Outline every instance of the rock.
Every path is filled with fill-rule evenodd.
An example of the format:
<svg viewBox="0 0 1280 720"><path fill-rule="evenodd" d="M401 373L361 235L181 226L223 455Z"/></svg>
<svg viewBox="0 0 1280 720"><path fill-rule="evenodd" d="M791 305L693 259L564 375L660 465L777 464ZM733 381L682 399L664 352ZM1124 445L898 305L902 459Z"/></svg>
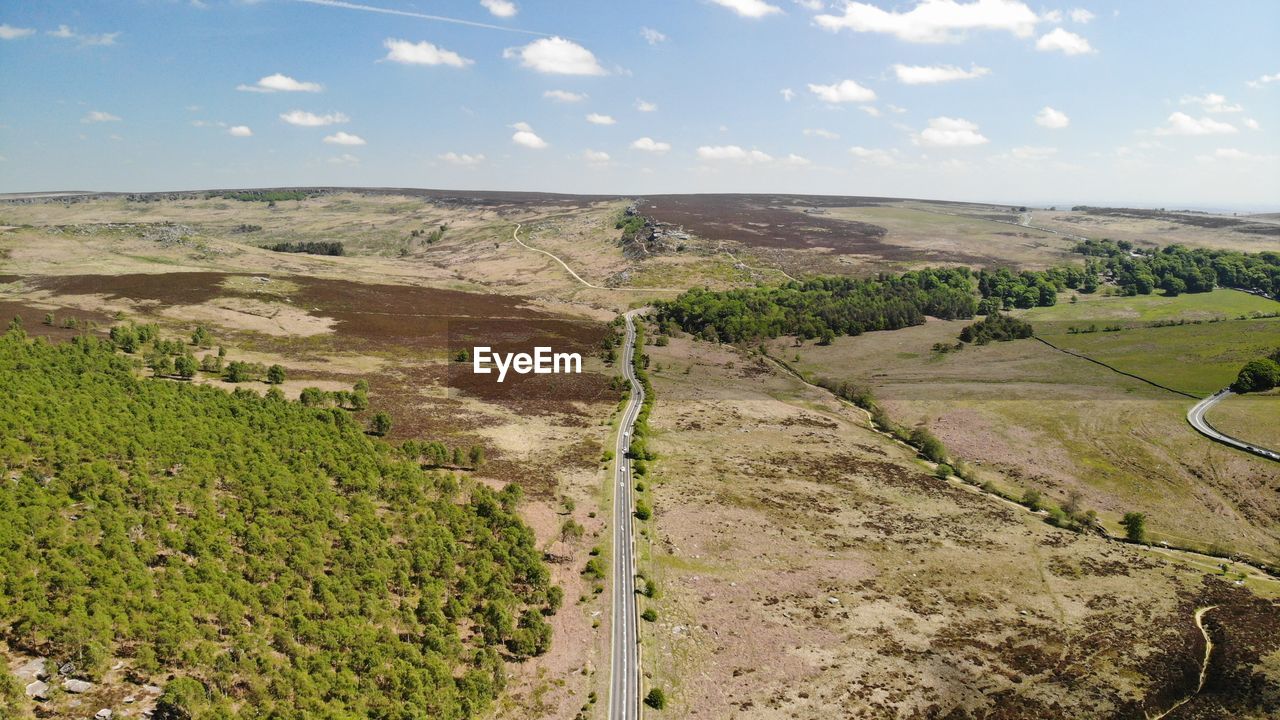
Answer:
<svg viewBox="0 0 1280 720"><path fill-rule="evenodd" d="M832 605L839 605L840 603L839 599L833 596L827 598L827 602Z"/></svg>
<svg viewBox="0 0 1280 720"><path fill-rule="evenodd" d="M34 680L27 685L25 689L26 696L41 701L47 699L47 695L49 688L49 684L39 680Z"/></svg>
<svg viewBox="0 0 1280 720"><path fill-rule="evenodd" d="M113 711L107 708L103 708L98 711L94 716L95 720L110 720L113 716Z"/></svg>
<svg viewBox="0 0 1280 720"><path fill-rule="evenodd" d="M144 685L143 688L144 691L150 694L161 694L162 690L159 686L151 685Z"/></svg>
<svg viewBox="0 0 1280 720"><path fill-rule="evenodd" d="M61 686L68 692L78 694L87 692L93 688L93 684L86 681L75 679L66 679Z"/></svg>
<svg viewBox="0 0 1280 720"><path fill-rule="evenodd" d="M111 668L112 671L119 670L124 667L124 661L117 661Z"/></svg>
<svg viewBox="0 0 1280 720"><path fill-rule="evenodd" d="M129 695L123 698L123 702L126 704L131 704L136 702L136 697L132 695Z"/></svg>
<svg viewBox="0 0 1280 720"><path fill-rule="evenodd" d="M35 658L25 663L16 669L14 673L20 681L30 682L34 680L44 680L47 676L44 658Z"/></svg>

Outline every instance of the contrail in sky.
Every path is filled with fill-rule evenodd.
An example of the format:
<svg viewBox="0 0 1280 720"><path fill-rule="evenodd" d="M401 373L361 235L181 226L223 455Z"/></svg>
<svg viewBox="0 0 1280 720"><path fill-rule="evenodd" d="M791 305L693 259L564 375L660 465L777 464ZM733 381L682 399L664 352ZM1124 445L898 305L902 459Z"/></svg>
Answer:
<svg viewBox="0 0 1280 720"><path fill-rule="evenodd" d="M341 0L296 0L300 2L315 5L415 18L420 19L516 33L549 37L553 34L454 18L420 13L416 12L378 7Z"/></svg>

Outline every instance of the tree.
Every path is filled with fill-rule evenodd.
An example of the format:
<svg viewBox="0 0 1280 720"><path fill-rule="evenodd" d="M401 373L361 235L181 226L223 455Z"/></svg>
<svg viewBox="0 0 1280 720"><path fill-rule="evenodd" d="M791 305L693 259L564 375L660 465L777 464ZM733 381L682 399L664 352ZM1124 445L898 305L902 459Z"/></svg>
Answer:
<svg viewBox="0 0 1280 720"><path fill-rule="evenodd" d="M470 449L469 454L469 458L472 469L479 469L485 461L485 455L484 448L479 445L473 445Z"/></svg>
<svg viewBox="0 0 1280 720"><path fill-rule="evenodd" d="M642 521L646 521L650 519L652 515L652 509L647 504L642 501L637 501L636 504L634 514L636 518Z"/></svg>
<svg viewBox="0 0 1280 720"><path fill-rule="evenodd" d="M660 710L665 708L666 701L664 692L659 688L652 688L644 699L644 703L655 710Z"/></svg>
<svg viewBox="0 0 1280 720"><path fill-rule="evenodd" d="M44 317L43 324L49 326L54 325L54 315L51 313L46 313Z"/></svg>
<svg viewBox="0 0 1280 720"><path fill-rule="evenodd" d="M198 325L192 335L191 342L192 346L207 347L211 344L211 337L207 328Z"/></svg>
<svg viewBox="0 0 1280 720"><path fill-rule="evenodd" d="M392 419L386 412L377 412L372 419L372 431L375 435L384 436L389 433L392 428Z"/></svg>
<svg viewBox="0 0 1280 720"><path fill-rule="evenodd" d="M153 353L148 359L148 367L152 370L155 377L161 377L167 375L172 374L174 370L174 364L172 360L169 356L158 353Z"/></svg>
<svg viewBox="0 0 1280 720"><path fill-rule="evenodd" d="M189 379L195 376L197 369L197 364L193 356L189 354L184 354L174 358L174 369L177 375L185 379Z"/></svg>
<svg viewBox="0 0 1280 720"><path fill-rule="evenodd" d="M1126 529L1126 536L1131 542L1140 543L1145 543L1145 523L1147 518L1146 514L1139 512L1128 512L1122 518L1121 525Z"/></svg>
<svg viewBox="0 0 1280 720"><path fill-rule="evenodd" d="M267 371L267 382L271 384L281 384L285 382L286 376L285 368L278 364L272 364Z"/></svg>
<svg viewBox="0 0 1280 720"><path fill-rule="evenodd" d="M1033 511L1038 511L1042 509L1042 495L1040 491L1034 488L1027 488L1024 492L1021 499L1022 504L1026 506Z"/></svg>
<svg viewBox="0 0 1280 720"><path fill-rule="evenodd" d="M1262 392L1273 388L1280 384L1280 364L1268 357L1249 361L1240 371L1235 381L1231 386L1231 390L1237 393Z"/></svg>
<svg viewBox="0 0 1280 720"><path fill-rule="evenodd" d="M649 622L655 622L658 616L657 612L652 608L646 608L641 615L642 619Z"/></svg>
<svg viewBox="0 0 1280 720"><path fill-rule="evenodd" d="M313 387L306 387L300 392L299 400L302 405L308 407L316 407L324 403L327 395L324 391L319 388Z"/></svg>

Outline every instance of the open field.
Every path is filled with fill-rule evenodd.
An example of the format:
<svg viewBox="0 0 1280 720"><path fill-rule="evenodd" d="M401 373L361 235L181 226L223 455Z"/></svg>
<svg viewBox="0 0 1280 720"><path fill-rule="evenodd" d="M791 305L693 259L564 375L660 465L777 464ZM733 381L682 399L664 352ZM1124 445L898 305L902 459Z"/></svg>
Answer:
<svg viewBox="0 0 1280 720"><path fill-rule="evenodd" d="M1264 393L1252 393L1244 395L1234 395L1216 404L1208 415L1209 422L1221 432L1273 449L1280 448L1280 390Z"/></svg>
<svg viewBox="0 0 1280 720"><path fill-rule="evenodd" d="M1214 319L1233 319L1243 315L1280 313L1280 303L1242 291L1219 288L1207 293L1187 294L1171 297L1160 294L1132 296L1074 293L1060 297L1058 304L1048 307L1038 307L1026 311L1020 316L1035 324L1037 328L1046 327L1045 323L1115 323L1126 324L1184 320L1189 321L1202 321Z"/></svg>
<svg viewBox="0 0 1280 720"><path fill-rule="evenodd" d="M1067 333L1060 325L1035 325L1039 334L1057 346L1079 353L1179 391L1199 396L1211 394L1229 385L1246 362L1265 355L1280 347L1280 317L1251 320L1231 320L1200 324L1125 329L1118 332Z"/></svg>
<svg viewBox="0 0 1280 720"><path fill-rule="evenodd" d="M657 581L656 622L644 624L646 675L650 684L666 688L673 717L815 718L844 717L1137 717L1166 708L1182 695L1204 648L1190 616L1211 598L1229 608L1211 628L1224 649L1222 672L1234 678L1252 677L1265 688L1280 682L1275 670L1275 605L1169 557L1051 528L1024 512L933 478L910 452L867 429L862 414L778 371L761 359L727 348L675 337L667 347L648 347L657 397L651 442L660 454L649 489L656 513L643 542L641 569ZM1264 712L1232 690L1185 707L1189 716L1264 717ZM1224 676L1222 687L1240 687Z"/></svg>
<svg viewBox="0 0 1280 720"><path fill-rule="evenodd" d="M1212 544L1276 561L1280 556L1280 505L1274 488L1275 464L1222 447L1195 433L1184 418L1193 400L1118 374L1030 339L975 347L941 355L930 350L935 343L953 343L966 321L931 321L920 327L836 339L831 346L807 345L799 349L784 338L769 344L769 352L811 377L854 381L868 386L895 421L911 426L924 423L956 456L978 464L979 474L1016 495L1034 486L1057 503L1078 492L1085 507L1095 508L1112 528L1125 511L1148 512L1154 537L1208 549ZM1063 337L1084 338L1167 340L1173 344L1155 348L1140 369L1180 367L1159 360L1159 352L1186 354L1188 358L1214 357L1207 349L1220 353L1230 325L1259 325L1270 334L1280 329L1272 320L1216 323ZM1190 355L1197 347L1207 355ZM1180 335L1155 334L1173 330Z"/></svg>
<svg viewBox="0 0 1280 720"><path fill-rule="evenodd" d="M1145 211L1133 216L1100 214L1087 212L1063 210L1052 211L1034 210L1030 218L1031 225L1063 233L1096 239L1127 240L1138 246L1181 244L1190 247L1205 247L1257 252L1275 248L1277 241L1276 233L1241 232L1238 228L1249 226L1256 228L1263 223L1249 223L1249 218L1236 218L1199 214L1163 216L1153 211Z"/></svg>

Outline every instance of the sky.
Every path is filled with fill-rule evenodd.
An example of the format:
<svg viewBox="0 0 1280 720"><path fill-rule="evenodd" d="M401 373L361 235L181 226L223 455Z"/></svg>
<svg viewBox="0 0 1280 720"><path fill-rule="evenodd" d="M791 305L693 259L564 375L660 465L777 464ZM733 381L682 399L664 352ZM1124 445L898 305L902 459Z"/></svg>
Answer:
<svg viewBox="0 0 1280 720"><path fill-rule="evenodd" d="M687 192L772 192L914 197L1024 204L1100 204L1235 210L1280 210L1280 53L1280 2L1260 0L1223 3L1164 0L1029 2L1018 0L608 0L8 0L0 5L0 192L64 190L132 191L323 185L509 190L632 195Z"/></svg>

